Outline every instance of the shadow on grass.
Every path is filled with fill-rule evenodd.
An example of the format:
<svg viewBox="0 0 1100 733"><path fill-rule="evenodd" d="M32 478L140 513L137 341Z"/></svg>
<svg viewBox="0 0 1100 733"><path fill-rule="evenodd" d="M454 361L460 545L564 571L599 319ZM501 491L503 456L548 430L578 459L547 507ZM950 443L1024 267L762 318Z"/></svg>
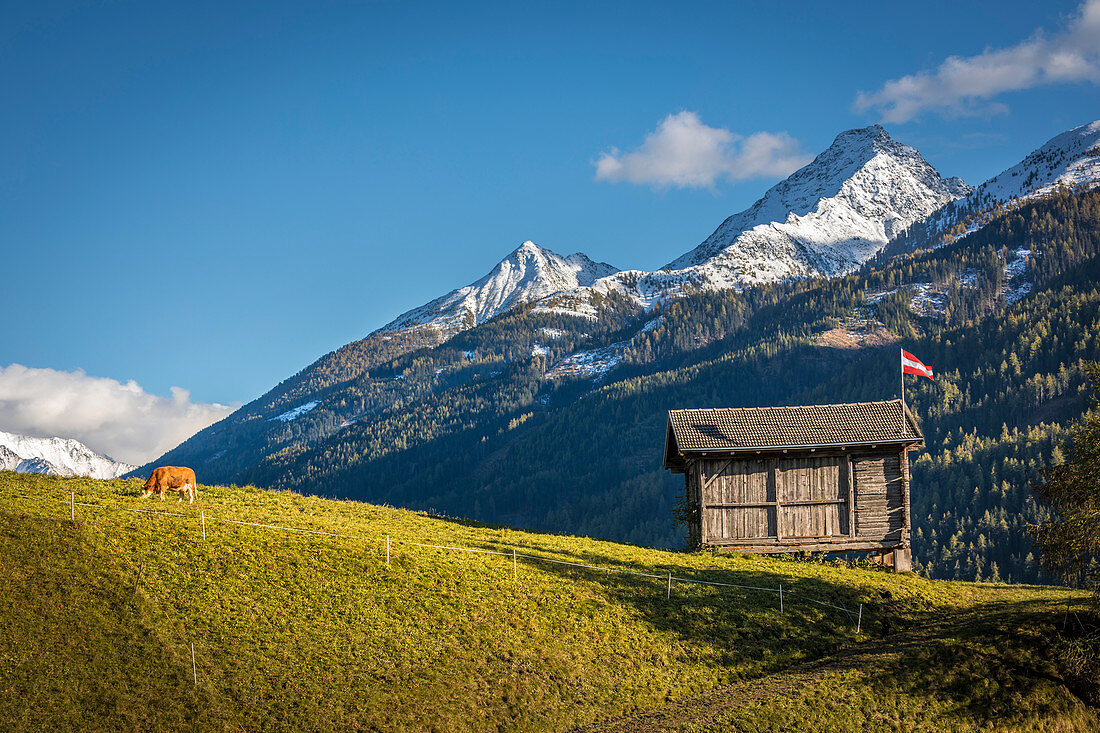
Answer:
<svg viewBox="0 0 1100 733"><path fill-rule="evenodd" d="M738 682L651 710L589 727L583 730L627 731L737 729L784 729L818 720L828 720L830 729L909 728L956 730L990 729L1035 730L1095 730L1100 724L1099 715L1066 684L1061 670L1052 660L1050 644L1062 625L1064 608L1042 599L979 603L953 614L925 612L907 615L904 629L860 643L844 646L821 658L792 665L761 678Z"/></svg>
<svg viewBox="0 0 1100 733"><path fill-rule="evenodd" d="M904 630L865 648L856 647L837 656L830 664L838 669L859 670L879 696L901 695L940 703L944 721L961 725L1027 725L1069 714L1074 707L1088 708L1065 681L1050 648L1063 622L1063 608L1042 600L982 602L945 618L938 614L924 617L922 626ZM1085 718L1097 724L1095 714L1085 713Z"/></svg>

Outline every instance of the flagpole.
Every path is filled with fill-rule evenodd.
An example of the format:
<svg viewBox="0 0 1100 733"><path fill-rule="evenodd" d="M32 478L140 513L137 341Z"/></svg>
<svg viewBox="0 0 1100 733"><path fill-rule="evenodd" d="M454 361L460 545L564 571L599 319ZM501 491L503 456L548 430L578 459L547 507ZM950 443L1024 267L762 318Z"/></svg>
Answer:
<svg viewBox="0 0 1100 733"><path fill-rule="evenodd" d="M902 354L899 348L899 358L900 380L900 390L901 400L904 407L905 401L904 378L905 375L904 368L902 362Z"/></svg>
<svg viewBox="0 0 1100 733"><path fill-rule="evenodd" d="M904 351L899 349L900 390L902 405L901 437L904 437L905 433L905 400L904 377L905 375L903 359Z"/></svg>

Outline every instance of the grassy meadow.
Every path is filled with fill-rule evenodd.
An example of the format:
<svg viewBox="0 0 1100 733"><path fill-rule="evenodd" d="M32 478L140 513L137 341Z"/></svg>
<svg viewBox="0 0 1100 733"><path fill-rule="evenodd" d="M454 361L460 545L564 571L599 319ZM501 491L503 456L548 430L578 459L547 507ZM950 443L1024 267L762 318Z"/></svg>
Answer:
<svg viewBox="0 0 1100 733"><path fill-rule="evenodd" d="M371 505L237 487L201 487L195 505L137 499L139 483L0 473L0 694L0 729L393 730L741 729L746 730L1093 730L1100 719L1068 689L1046 651L1050 638L1082 595L1057 588L940 582L840 563L705 553L671 553L592 539L532 533ZM602 567L752 586L785 587L785 613L779 613L778 594L675 582L669 599L666 580L518 558L414 546L410 542L527 554ZM807 601L810 597L863 614L859 633L841 611ZM288 532L222 520L295 527L348 537ZM81 505L70 520L70 495ZM169 511L160 516L122 509Z"/></svg>

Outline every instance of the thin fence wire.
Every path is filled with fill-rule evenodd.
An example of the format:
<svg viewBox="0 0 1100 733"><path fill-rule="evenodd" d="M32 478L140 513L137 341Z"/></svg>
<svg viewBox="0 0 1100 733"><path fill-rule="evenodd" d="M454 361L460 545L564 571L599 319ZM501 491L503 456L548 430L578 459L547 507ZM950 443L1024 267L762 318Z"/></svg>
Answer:
<svg viewBox="0 0 1100 733"><path fill-rule="evenodd" d="M13 494L10 498L21 498L36 501L40 501L44 499L68 503L74 506L96 508L106 510L123 511L139 513L152 514L163 516L172 516L184 518L191 518L189 515L181 514L165 510L161 511L122 507L112 507L100 504L85 503L72 501L66 502L62 499L55 499L51 497L31 496L19 494Z"/></svg>
<svg viewBox="0 0 1100 733"><path fill-rule="evenodd" d="M328 536L352 539L360 539L374 541L386 541L361 535L350 535L298 528L287 527L278 525L272 525L228 519L216 517L211 517L212 520L232 524L270 529L274 529L308 534Z"/></svg>
<svg viewBox="0 0 1100 733"><path fill-rule="evenodd" d="M795 595L801 600L841 612L859 629L861 625L863 603L860 604L860 622L856 622L847 608L816 599L791 588L756 586L675 576L670 573L658 574L622 568L587 564L520 552L515 548L505 551L415 542L411 540L392 539L392 544L467 553L512 557L514 562L521 558L534 561L618 574L668 581L668 597L671 598L671 584L675 582L779 594L783 600ZM306 534L382 543L387 545L387 562L391 540L390 535L381 538L365 535L336 533L281 525L250 522L214 516L208 517L203 513L202 521L208 520L236 525ZM150 510L77 502L72 496L68 502L52 497L15 494L8 497L35 501L52 500L76 506L92 508L108 511L122 511L161 516L177 517L199 521L197 517L166 511ZM518 572L514 566L514 574Z"/></svg>

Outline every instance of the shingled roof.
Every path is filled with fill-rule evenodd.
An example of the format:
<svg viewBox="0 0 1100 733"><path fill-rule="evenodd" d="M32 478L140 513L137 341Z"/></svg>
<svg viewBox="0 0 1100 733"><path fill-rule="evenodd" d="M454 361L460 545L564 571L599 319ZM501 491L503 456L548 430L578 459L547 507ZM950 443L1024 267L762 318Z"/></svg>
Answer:
<svg viewBox="0 0 1100 733"><path fill-rule="evenodd" d="M669 411L664 468L682 469L684 454L702 452L725 453L749 450L815 448L878 444L922 443L923 437L913 416L901 400L890 401L819 405L742 408L686 409Z"/></svg>

